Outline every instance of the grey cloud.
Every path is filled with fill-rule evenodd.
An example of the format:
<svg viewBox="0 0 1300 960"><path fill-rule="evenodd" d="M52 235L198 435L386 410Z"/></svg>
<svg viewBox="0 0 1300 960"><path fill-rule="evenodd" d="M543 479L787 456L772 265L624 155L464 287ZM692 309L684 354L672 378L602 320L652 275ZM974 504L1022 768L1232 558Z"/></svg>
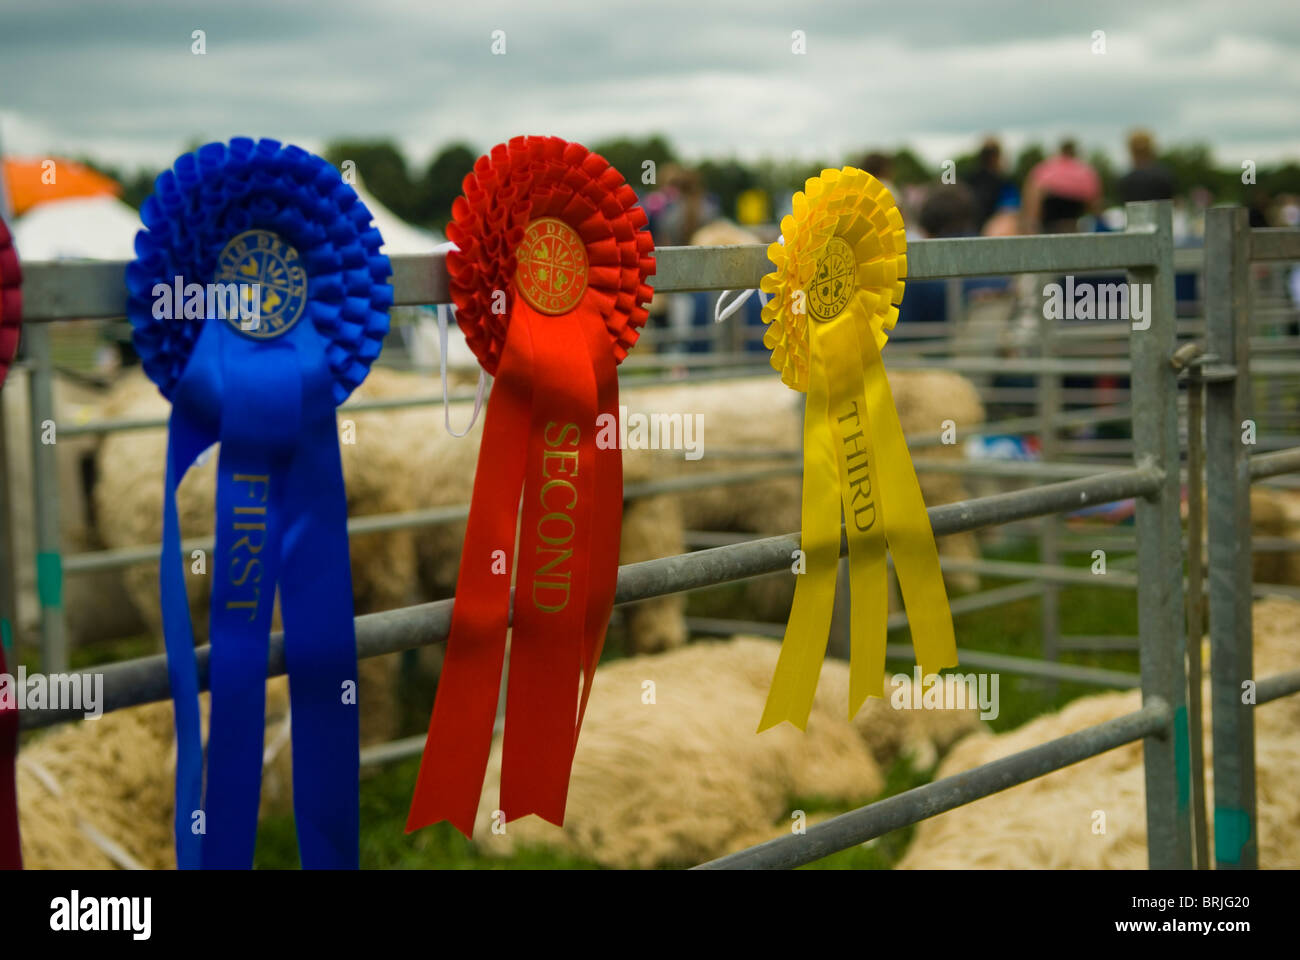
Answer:
<svg viewBox="0 0 1300 960"><path fill-rule="evenodd" d="M1300 25L1294 2L1150 4L1119 0L1075 4L1011 2L885 4L846 0L799 5L773 0L724 5L696 0L593 4L586 0L431 2L344 0L273 3L233 0L217 4L9 0L0 11L0 111L12 148L33 151L104 151L139 162L165 163L191 139L249 133L317 145L337 136L392 136L422 161L439 143L458 138L483 147L518 132L553 132L587 141L614 134L664 133L689 153L836 157L864 145L953 138L971 141L987 131L1011 131L1048 143L1067 128L1115 151L1126 127L1143 122L1165 140L1204 140L1226 150L1239 138L1280 153L1300 151L1298 68L1266 69L1245 52L1213 74L1199 68L1230 39L1241 50L1266 51L1277 63L1296 64ZM1086 58L1093 29L1107 30L1107 59ZM506 30L509 53L494 57L488 49L493 29ZM190 55L190 30L207 31L207 56ZM808 55L790 55L790 32L807 31ZM1061 58L1032 55L1043 48L1062 52Z"/></svg>

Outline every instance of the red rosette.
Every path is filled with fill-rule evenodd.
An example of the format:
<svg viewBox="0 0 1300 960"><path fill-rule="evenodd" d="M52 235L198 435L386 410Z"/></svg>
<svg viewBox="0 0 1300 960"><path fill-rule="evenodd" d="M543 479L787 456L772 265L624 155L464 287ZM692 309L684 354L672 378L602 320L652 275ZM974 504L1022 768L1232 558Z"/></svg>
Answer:
<svg viewBox="0 0 1300 960"><path fill-rule="evenodd" d="M454 201L446 236L458 246L447 257L451 291L461 329L483 368L494 377L497 373L516 296L517 251L530 223L547 217L562 221L574 230L583 243L588 265L585 301L598 310L604 322L616 363L622 361L636 341L648 315L645 306L654 293L645 280L655 272L652 238L634 190L606 159L581 145L555 137L519 136L481 156L463 182L463 194Z"/></svg>
<svg viewBox="0 0 1300 960"><path fill-rule="evenodd" d="M22 312L22 299L21 292L22 274L17 254L13 246L11 236L4 222L0 219L0 387L4 383L9 369L17 353Z"/></svg>
<svg viewBox="0 0 1300 960"><path fill-rule="evenodd" d="M18 746L19 724L17 711L0 705L0 869L22 869L16 790L16 758ZM0 219L0 387L2 387L17 350L21 317L21 269L8 229ZM0 645L0 675L7 670L4 650Z"/></svg>
<svg viewBox="0 0 1300 960"><path fill-rule="evenodd" d="M617 365L636 342L652 292L646 281L655 269L652 240L634 191L604 158L558 138L520 137L492 149L466 177L446 233L458 248L446 260L459 323L483 368L495 378L486 413L446 653L408 825L409 831L445 819L470 836L492 741L508 624L512 629L499 806L507 821L531 814L562 824L573 754L612 608L617 579L623 489L621 451L596 437L619 417Z"/></svg>

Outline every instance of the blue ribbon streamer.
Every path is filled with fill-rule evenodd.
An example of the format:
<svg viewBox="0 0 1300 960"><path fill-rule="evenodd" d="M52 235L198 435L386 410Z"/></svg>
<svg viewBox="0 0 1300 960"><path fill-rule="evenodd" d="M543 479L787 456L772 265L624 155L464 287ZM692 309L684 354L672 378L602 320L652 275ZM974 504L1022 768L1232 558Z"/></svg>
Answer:
<svg viewBox="0 0 1300 960"><path fill-rule="evenodd" d="M369 212L330 164L290 145L241 139L187 153L159 177L140 213L147 229L136 236L137 259L128 267L129 312L144 367L171 402L160 588L178 747L175 829L179 868L248 868L253 858L260 795L269 633L277 584L282 612L293 724L294 794L301 861L308 868L354 868L358 865L359 757L355 643L345 497L334 410L365 377L387 331L391 270ZM197 671L181 555L175 489L200 452L220 441L211 609L211 722L205 775L199 720ZM211 283L233 265L257 272L284 313L271 316L271 327L248 330L220 315L156 317L157 284ZM267 249L303 267L303 284L289 283ZM237 243L250 230L253 256Z"/></svg>

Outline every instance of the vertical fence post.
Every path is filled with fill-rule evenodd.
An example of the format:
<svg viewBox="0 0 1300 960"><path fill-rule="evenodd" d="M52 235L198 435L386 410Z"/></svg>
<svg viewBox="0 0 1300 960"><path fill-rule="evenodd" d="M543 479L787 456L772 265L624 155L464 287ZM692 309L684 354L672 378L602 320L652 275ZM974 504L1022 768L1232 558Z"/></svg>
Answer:
<svg viewBox="0 0 1300 960"><path fill-rule="evenodd" d="M1203 436L1203 401L1204 387L1199 366L1192 365L1187 373L1187 574L1188 586L1186 599L1188 648L1187 660L1189 717L1189 743L1191 760L1192 792L1196 868L1209 869L1211 863L1208 848L1204 766L1201 639L1204 635L1203 540L1205 503L1202 477L1205 467Z"/></svg>
<svg viewBox="0 0 1300 960"><path fill-rule="evenodd" d="M1054 462L1059 459L1061 448L1058 435L1059 423L1063 410L1062 377L1058 372L1043 370L1038 377L1038 401L1040 418L1040 448L1043 462ZM1058 663L1060 656L1060 585L1044 580L1041 586L1041 625L1043 658L1050 663ZM1039 564L1058 566L1061 561L1061 530L1060 515L1054 514L1040 519L1039 554ZM1051 363L1058 359L1059 321L1044 308L1041 292L1037 299L1043 359ZM1046 682L1047 695L1055 697L1059 687L1053 679Z"/></svg>
<svg viewBox="0 0 1300 960"><path fill-rule="evenodd" d="M1207 351L1236 370L1233 379L1212 381L1207 387L1206 449L1207 461L1211 666L1211 702L1213 737L1215 862L1219 869L1257 867L1254 707L1243 702L1243 684L1253 679L1252 574L1249 456L1242 439L1243 421L1251 416L1252 396L1249 374L1249 285L1250 233L1246 211L1239 207L1214 207L1207 214L1205 270L1206 289Z"/></svg>
<svg viewBox="0 0 1300 960"><path fill-rule="evenodd" d="M1128 231L1151 234L1156 246L1155 265L1130 269L1130 282L1138 283L1146 310L1144 325L1130 331L1134 449L1136 465L1162 469L1165 478L1157 493L1137 501L1138 592L1142 701L1160 698L1168 704L1172 718L1171 729L1144 739L1144 752L1149 866L1153 869L1187 869L1193 867L1192 846L1190 750L1186 684L1180 465L1177 401L1177 374L1171 362L1176 340L1171 203L1163 201L1127 204Z"/></svg>
<svg viewBox="0 0 1300 960"><path fill-rule="evenodd" d="M59 521L59 485L56 443L45 443L47 426L55 421L53 393L53 365L49 323L32 323L24 330L31 365L30 388L31 437L36 549L36 575L41 624L41 668L46 674L67 671L66 623L63 602L63 581Z"/></svg>

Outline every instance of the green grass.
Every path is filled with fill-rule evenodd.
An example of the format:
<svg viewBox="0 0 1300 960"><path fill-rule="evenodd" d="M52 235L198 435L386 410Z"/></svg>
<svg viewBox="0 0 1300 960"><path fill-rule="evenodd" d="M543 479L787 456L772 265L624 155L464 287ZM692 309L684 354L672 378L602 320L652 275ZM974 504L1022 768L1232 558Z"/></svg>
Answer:
<svg viewBox="0 0 1300 960"><path fill-rule="evenodd" d="M957 644L962 648L1036 659L1042 659L1041 601L1033 598L956 618ZM1069 585L1059 589L1060 631L1061 635L1136 636L1138 628L1135 591L1112 588ZM1092 684L1054 683L1003 672L1000 676L1000 715L989 724L997 732L1015 728L1043 713L1058 709L1072 700L1104 690ZM1062 651L1060 662L1133 673L1138 671L1137 652ZM999 551L986 551L988 559L1031 562L1037 559L1036 544ZM1064 565L1088 569L1092 561L1086 553L1065 558ZM985 578L981 588L988 589L1012 582ZM1120 557L1113 553L1107 560L1113 570Z"/></svg>
<svg viewBox="0 0 1300 960"><path fill-rule="evenodd" d="M405 833L406 820L419 763L417 757L375 769L362 780L360 811L361 829L360 865L367 869L595 869L595 864L558 855L548 850L524 850L509 858L495 858L479 855L468 841L453 827L445 822L409 835ZM263 818L259 830L255 867L263 869L290 869L298 867L298 851L292 815L285 814Z"/></svg>
<svg viewBox="0 0 1300 960"><path fill-rule="evenodd" d="M910 843L916 826L910 826L884 835L869 842L827 857L806 866L800 869L890 869L902 856ZM884 799L922 785L930 780L929 772L915 770L908 759L901 759L887 771L885 788L872 801ZM842 806L836 803L818 803L817 798L805 800L795 797L794 808L833 814L843 812Z"/></svg>

